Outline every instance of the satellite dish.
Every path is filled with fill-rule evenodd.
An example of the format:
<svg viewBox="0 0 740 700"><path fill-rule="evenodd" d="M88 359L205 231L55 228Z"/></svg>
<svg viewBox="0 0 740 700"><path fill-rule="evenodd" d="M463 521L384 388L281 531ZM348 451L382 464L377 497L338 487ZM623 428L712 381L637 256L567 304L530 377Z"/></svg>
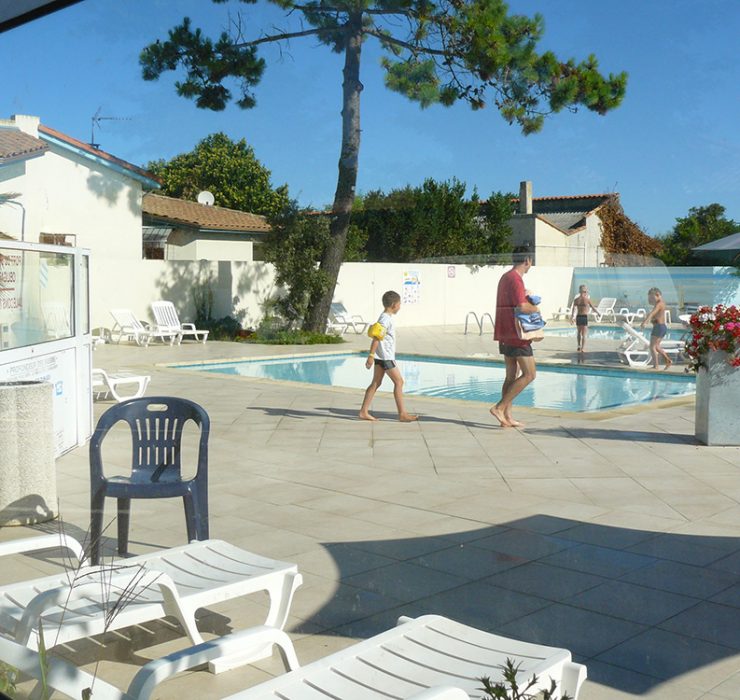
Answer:
<svg viewBox="0 0 740 700"><path fill-rule="evenodd" d="M213 194L209 191L201 191L197 196L197 202L203 205L207 206L211 206L215 203L215 198Z"/></svg>

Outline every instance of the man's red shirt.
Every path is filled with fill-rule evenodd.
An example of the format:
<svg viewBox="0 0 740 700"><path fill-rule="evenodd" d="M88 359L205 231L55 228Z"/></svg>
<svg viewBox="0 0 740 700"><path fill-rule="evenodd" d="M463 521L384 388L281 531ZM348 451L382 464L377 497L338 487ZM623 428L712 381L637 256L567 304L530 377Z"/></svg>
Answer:
<svg viewBox="0 0 740 700"><path fill-rule="evenodd" d="M514 312L516 307L526 302L526 294L522 276L513 268L500 278L497 291L495 327L494 332L494 339L511 346L524 347L531 344L531 341L519 339L516 329Z"/></svg>

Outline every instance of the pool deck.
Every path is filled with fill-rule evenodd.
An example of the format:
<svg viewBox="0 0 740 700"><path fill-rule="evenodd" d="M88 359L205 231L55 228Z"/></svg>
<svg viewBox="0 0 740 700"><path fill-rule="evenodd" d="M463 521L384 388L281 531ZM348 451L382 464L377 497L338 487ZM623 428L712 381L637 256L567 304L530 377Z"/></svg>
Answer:
<svg viewBox="0 0 740 700"><path fill-rule="evenodd" d="M166 364L366 348L367 338L350 334L346 345L301 348L214 342L164 346L103 345L94 351L94 365L110 371L126 369L153 375L148 395L181 395L202 404L211 417L210 462L210 535L265 555L298 563L305 584L297 591L288 626L303 664L391 626L399 615L438 613L499 634L571 649L575 659L587 664L589 677L580 700L669 699L737 700L740 696L740 448L701 447L693 437L693 399L684 398L595 416L521 409L515 415L527 425L522 429L501 429L492 419L485 404L455 400L407 397L408 408L422 416L417 424L397 423L391 394L378 394L374 403L375 424L355 418L362 396L355 390L199 373L162 366ZM68 647L89 670L100 660L100 676L124 685L146 659L174 650L183 643L164 622L107 635L100 644L80 641ZM131 552L136 553L185 543L185 528L181 500L134 501L131 522ZM399 322L399 349L405 353L499 358L490 335L463 334L461 326L403 328ZM276 654L270 660L216 676L201 672L183 675L161 686L158 698L219 698L282 671ZM66 529L81 539L89 526L88 448L82 446L58 459L60 507ZM260 622L264 601L244 599L214 607L201 621L202 629L213 635ZM548 338L535 348L540 364L578 362L572 338ZM614 341L591 341L582 363L617 367ZM32 527L0 529L0 541L58 528L57 522ZM112 403L95 402L96 418ZM107 503L106 520L114 515L113 501Z"/></svg>

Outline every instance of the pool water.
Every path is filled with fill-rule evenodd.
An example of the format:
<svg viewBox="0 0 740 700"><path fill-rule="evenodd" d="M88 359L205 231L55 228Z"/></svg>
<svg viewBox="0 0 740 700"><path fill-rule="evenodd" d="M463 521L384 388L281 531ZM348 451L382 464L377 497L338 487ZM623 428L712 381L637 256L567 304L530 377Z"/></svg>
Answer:
<svg viewBox="0 0 740 700"><path fill-rule="evenodd" d="M619 326L596 326L592 325L588 327L587 339L610 340L620 342L629 336L624 329ZM573 326L564 328L545 328L546 336L555 337L571 337L576 338L576 328L574 324ZM679 329L669 329L665 337L666 340L681 340L687 331ZM635 327L638 332L642 332L645 337L649 338L651 330L650 325L641 330L638 323Z"/></svg>
<svg viewBox="0 0 740 700"><path fill-rule="evenodd" d="M538 366L537 379L516 398L517 405L580 412L588 412L693 394L695 390L694 378L689 376L578 367L558 367ZM397 359L405 380L404 392L410 395L450 398L490 403L499 396L504 378L504 367L501 363L401 355ZM371 378L371 371L365 368L366 355L338 354L184 366L185 369L215 373L354 388L364 391ZM392 381L386 377L380 390L392 391Z"/></svg>

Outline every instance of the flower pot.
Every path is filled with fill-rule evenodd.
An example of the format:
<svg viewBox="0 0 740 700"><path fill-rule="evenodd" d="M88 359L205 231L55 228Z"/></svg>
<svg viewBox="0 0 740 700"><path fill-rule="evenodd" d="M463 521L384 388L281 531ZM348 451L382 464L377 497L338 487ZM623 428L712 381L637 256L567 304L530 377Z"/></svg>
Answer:
<svg viewBox="0 0 740 700"><path fill-rule="evenodd" d="M696 389L695 434L696 438L706 445L728 446L733 445L740 445L740 368L729 365L727 353L720 351L711 351L707 358L707 367L701 367L697 373Z"/></svg>
<svg viewBox="0 0 740 700"><path fill-rule="evenodd" d="M27 525L42 522L57 517L57 499L52 399L52 384L40 381L0 382L0 525Z"/></svg>

